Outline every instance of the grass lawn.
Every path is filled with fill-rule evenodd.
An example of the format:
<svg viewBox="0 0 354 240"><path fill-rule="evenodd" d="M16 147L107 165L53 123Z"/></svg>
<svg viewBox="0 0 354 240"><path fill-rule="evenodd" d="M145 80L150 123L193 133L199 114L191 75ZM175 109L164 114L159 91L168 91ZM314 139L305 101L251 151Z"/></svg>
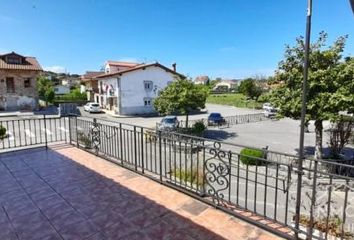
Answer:
<svg viewBox="0 0 354 240"><path fill-rule="evenodd" d="M247 100L247 98L242 94L238 93L234 94L235 93L231 93L229 94L211 94L207 99L207 103L219 104L224 105L229 105L242 108L260 108L262 107L262 103L260 103L254 100Z"/></svg>

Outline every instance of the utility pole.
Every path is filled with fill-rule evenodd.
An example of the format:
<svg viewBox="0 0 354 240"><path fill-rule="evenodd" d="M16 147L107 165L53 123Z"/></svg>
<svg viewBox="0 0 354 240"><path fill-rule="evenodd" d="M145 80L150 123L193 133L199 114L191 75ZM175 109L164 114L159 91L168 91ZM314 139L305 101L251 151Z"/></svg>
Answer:
<svg viewBox="0 0 354 240"><path fill-rule="evenodd" d="M295 229L298 231L299 229L300 212L301 204L301 193L303 169L304 149L304 136L306 111L307 93L307 87L308 73L309 63L310 43L311 29L312 7L312 0L308 0L306 26L305 48L304 65L303 75L304 77L303 81L302 96L301 120L299 150L298 171L297 195L295 214ZM296 237L298 240L298 232L296 233Z"/></svg>

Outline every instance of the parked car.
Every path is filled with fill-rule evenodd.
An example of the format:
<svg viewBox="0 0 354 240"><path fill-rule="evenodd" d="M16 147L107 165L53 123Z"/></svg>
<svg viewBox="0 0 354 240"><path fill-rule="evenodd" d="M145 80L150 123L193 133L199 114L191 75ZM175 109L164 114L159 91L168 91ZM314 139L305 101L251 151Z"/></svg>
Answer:
<svg viewBox="0 0 354 240"><path fill-rule="evenodd" d="M172 131L179 127L179 122L176 116L165 116L158 125L158 130L165 131Z"/></svg>
<svg viewBox="0 0 354 240"><path fill-rule="evenodd" d="M208 117L208 126L219 125L225 124L226 121L225 120L220 113L211 113Z"/></svg>
<svg viewBox="0 0 354 240"><path fill-rule="evenodd" d="M274 117L276 115L277 111L275 108L271 107L269 108L264 110L264 116L268 118Z"/></svg>
<svg viewBox="0 0 354 240"><path fill-rule="evenodd" d="M100 113L101 111L100 107L98 103L90 102L85 105L84 106L84 110L91 113Z"/></svg>
<svg viewBox="0 0 354 240"><path fill-rule="evenodd" d="M273 108L271 104L269 103L264 103L262 109L265 110L270 109L268 108Z"/></svg>

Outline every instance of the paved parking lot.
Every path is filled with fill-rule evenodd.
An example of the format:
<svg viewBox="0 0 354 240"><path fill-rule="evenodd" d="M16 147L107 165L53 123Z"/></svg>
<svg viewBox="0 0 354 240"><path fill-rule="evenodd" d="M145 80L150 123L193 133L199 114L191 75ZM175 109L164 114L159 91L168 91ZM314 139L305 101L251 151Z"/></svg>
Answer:
<svg viewBox="0 0 354 240"><path fill-rule="evenodd" d="M233 125L227 128L209 128L206 134L206 137L230 142L234 144L244 145L262 148L268 146L270 150L293 154L297 154L299 142L300 121L286 118L279 120L273 120L236 125ZM189 120L205 118L212 112L219 112L224 116L230 116L257 113L262 112L262 110L248 109L222 105L211 104L207 104L205 109L202 113L189 116ZM160 121L162 117L113 117L106 114L92 114L81 111L83 116L91 117L95 117L106 120L116 121L129 124L133 124L146 127L155 127L156 122ZM314 125L311 121L309 128L310 132L305 134L305 146L308 154L312 154L314 151L315 138ZM323 138L323 143L324 151L328 152L327 142L329 138L328 134L324 131ZM354 153L354 146L350 145L345 150L345 155L352 156ZM329 122L324 122L324 129L328 129L329 125ZM185 120L185 116L178 116L179 120Z"/></svg>
<svg viewBox="0 0 354 240"><path fill-rule="evenodd" d="M299 142L300 122L290 119L282 119L280 120L272 120L245 124L235 125L225 128L217 129L219 128L209 129L206 136L214 139L225 140L232 143L262 148L268 146L270 150L293 154L297 153ZM315 136L313 126L310 126L310 133L306 133L305 138L305 146L313 146L315 142Z"/></svg>
<svg viewBox="0 0 354 240"><path fill-rule="evenodd" d="M233 125L227 128L216 128L210 127L206 133L206 137L230 142L230 143L250 146L262 148L268 146L270 150L293 154L297 153L299 141L300 122L289 119L284 119L280 120L272 120L245 124ZM160 121L162 117L142 117L138 116L132 117L114 117L104 113L100 114L92 114L85 112L81 109L82 117L95 117L99 119L137 125L145 127L154 128L156 123ZM207 104L205 110L199 114L194 114L190 116L190 120L205 118L212 112L219 112L224 116L231 116L263 112L259 110L238 108L227 106L211 104ZM34 127L24 126L21 126L13 131L23 131L23 134L31 138L40 138L37 134L42 134L48 130L43 129L43 126ZM305 143L306 149L309 154L313 153L315 140L314 127L312 122L309 128L310 132L305 134ZM353 156L354 152L354 146L350 145L345 149L346 155ZM324 150L327 151L328 134L324 131L323 138L323 142ZM58 134L65 134L67 130L64 125L58 127ZM0 121L12 119L16 119L16 117L6 118L1 117ZM41 114L30 117L33 118L42 118ZM21 117L17 117L17 119L27 119L28 115ZM185 116L178 116L179 120L185 120ZM324 125L325 129L330 125L327 121ZM10 132L14 130L10 127ZM48 133L52 138L52 133Z"/></svg>
<svg viewBox="0 0 354 240"><path fill-rule="evenodd" d="M116 121L129 124L133 124L146 127L155 127L157 122L161 121L162 117L146 117L136 116L130 117L128 116L116 117L103 113L99 114L95 113L89 113L84 111L80 107L80 111L83 117L94 117L105 120ZM205 109L200 113L190 115L189 118L191 120L196 119L207 118L210 113L214 112L218 112L225 116L231 116L247 114L263 112L259 110L241 108L237 108L232 106L228 106L212 104L207 104ZM185 121L185 116L178 116L178 119Z"/></svg>

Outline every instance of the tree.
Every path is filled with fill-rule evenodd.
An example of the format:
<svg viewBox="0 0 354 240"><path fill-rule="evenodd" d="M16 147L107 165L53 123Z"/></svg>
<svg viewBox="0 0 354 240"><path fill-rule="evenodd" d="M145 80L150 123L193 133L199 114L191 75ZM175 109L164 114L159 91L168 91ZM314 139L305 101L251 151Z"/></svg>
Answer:
<svg viewBox="0 0 354 240"><path fill-rule="evenodd" d="M341 154L343 148L348 144L349 144L351 136L352 136L352 130L354 127L354 117L349 116L341 115L332 125L331 129L329 129L329 134L330 138L328 144L331 150L330 157L335 159L339 159L341 158L340 154Z"/></svg>
<svg viewBox="0 0 354 240"><path fill-rule="evenodd" d="M215 78L217 79L210 80L208 85L206 86L210 87L208 88L212 90L216 85L217 83L221 82L220 78Z"/></svg>
<svg viewBox="0 0 354 240"><path fill-rule="evenodd" d="M53 102L55 94L54 91L54 89L50 80L43 76L40 76L37 80L38 92L40 99L44 100L47 107L49 102Z"/></svg>
<svg viewBox="0 0 354 240"><path fill-rule="evenodd" d="M186 114L186 126L188 126L188 116L191 111L203 108L205 108L205 104L208 93L208 88L202 85L195 85L191 80L178 78L160 92L159 96L155 99L153 103L156 110L161 114L167 115L168 114L177 113Z"/></svg>
<svg viewBox="0 0 354 240"><path fill-rule="evenodd" d="M262 93L262 91L259 86L257 86L255 79L249 78L242 81L241 82L239 89L240 92L244 94L244 95L253 99L257 99Z"/></svg>
<svg viewBox="0 0 354 240"><path fill-rule="evenodd" d="M68 95L73 99L81 99L85 100L87 97L86 93L84 92L85 93L81 93L80 88L74 88Z"/></svg>
<svg viewBox="0 0 354 240"><path fill-rule="evenodd" d="M335 121L339 116L339 111L346 111L353 112L354 104L354 58L343 58L342 54L345 46L346 36L338 38L331 47L325 48L327 37L327 33L321 32L318 39L315 43L311 44L309 73L308 84L306 121L314 120L316 137L315 148L315 159L322 159L322 147L323 121L328 120ZM277 113L282 117L289 117L295 119L299 119L301 115L301 103L303 76L304 46L304 40L302 36L296 39L296 45L292 47L286 45L284 60L280 61L279 65L272 82L278 86L272 91L270 98L270 102L281 110Z"/></svg>

